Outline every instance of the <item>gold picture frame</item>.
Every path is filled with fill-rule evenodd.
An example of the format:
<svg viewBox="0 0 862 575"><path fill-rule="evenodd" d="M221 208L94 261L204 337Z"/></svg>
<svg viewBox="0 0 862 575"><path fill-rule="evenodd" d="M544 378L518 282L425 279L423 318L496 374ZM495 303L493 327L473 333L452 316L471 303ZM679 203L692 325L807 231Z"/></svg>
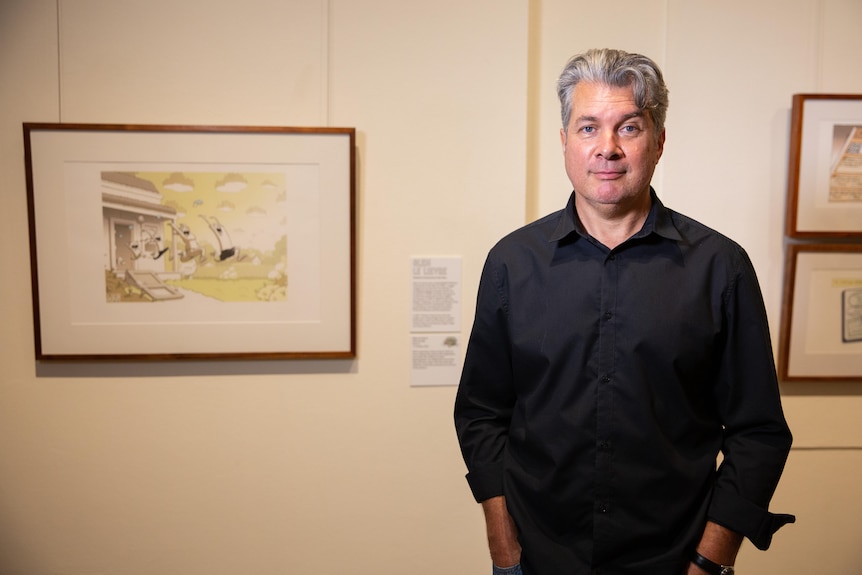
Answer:
<svg viewBox="0 0 862 575"><path fill-rule="evenodd" d="M849 243L807 244L792 243L787 246L785 266L785 278L780 333L778 371L782 381L853 381L862 379L862 244Z"/></svg>
<svg viewBox="0 0 862 575"><path fill-rule="evenodd" d="M792 101L791 126L786 221L786 234L794 238L815 238L862 237L862 95L814 94L794 94Z"/></svg>

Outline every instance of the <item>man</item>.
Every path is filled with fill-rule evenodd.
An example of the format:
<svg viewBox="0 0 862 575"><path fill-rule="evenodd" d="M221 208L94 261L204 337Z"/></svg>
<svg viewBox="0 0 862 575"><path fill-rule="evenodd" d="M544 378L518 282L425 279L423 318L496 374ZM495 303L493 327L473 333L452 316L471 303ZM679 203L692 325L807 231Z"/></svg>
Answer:
<svg viewBox="0 0 862 575"><path fill-rule="evenodd" d="M475 319L455 406L455 421L473 495L483 505L494 572L531 575L628 574L659 575L730 573L743 536L765 550L775 531L794 517L769 513L767 509L789 451L792 438L783 416L762 296L749 257L735 242L662 205L649 183L664 146L667 92L660 69L647 57L613 50L594 50L570 59L558 82L563 118L561 138L566 170L574 189L567 207L505 236L489 253L480 282Z"/></svg>

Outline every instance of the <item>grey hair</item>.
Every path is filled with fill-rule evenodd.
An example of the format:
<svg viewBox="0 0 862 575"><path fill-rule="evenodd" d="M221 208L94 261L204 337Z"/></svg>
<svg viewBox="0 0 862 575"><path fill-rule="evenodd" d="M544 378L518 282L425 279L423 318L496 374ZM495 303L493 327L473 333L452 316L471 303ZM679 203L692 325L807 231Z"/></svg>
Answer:
<svg viewBox="0 0 862 575"><path fill-rule="evenodd" d="M635 104L649 115L656 130L656 138L663 132L668 104L668 90L665 84L661 70L655 62L643 55L610 49L594 49L572 57L567 63L557 83L557 90L561 105L563 129L567 131L571 116L574 87L581 81L616 87L632 87Z"/></svg>

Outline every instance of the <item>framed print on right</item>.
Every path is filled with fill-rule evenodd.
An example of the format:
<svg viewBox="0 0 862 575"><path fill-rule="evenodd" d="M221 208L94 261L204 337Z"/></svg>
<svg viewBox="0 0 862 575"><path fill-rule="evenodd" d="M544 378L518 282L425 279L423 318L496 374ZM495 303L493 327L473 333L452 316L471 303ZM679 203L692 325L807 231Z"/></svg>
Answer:
<svg viewBox="0 0 862 575"><path fill-rule="evenodd" d="M834 381L862 379L862 244L788 244L786 253L785 278L781 322L778 365L779 377L784 381Z"/></svg>
<svg viewBox="0 0 862 575"><path fill-rule="evenodd" d="M792 104L791 130L786 219L786 232L789 237L862 237L862 95L794 94Z"/></svg>

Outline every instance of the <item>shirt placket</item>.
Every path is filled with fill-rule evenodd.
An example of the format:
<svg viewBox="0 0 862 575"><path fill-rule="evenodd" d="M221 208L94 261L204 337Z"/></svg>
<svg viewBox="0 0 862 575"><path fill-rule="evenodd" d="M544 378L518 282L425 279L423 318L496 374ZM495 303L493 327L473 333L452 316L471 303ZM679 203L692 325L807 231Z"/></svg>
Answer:
<svg viewBox="0 0 862 575"><path fill-rule="evenodd" d="M615 347L617 323L615 315L617 296L620 256L612 252L606 256L603 264L598 323L599 332L597 352L596 436L594 523L594 565L599 566L608 558L604 551L611 546L610 541L614 533L614 460L614 425Z"/></svg>

